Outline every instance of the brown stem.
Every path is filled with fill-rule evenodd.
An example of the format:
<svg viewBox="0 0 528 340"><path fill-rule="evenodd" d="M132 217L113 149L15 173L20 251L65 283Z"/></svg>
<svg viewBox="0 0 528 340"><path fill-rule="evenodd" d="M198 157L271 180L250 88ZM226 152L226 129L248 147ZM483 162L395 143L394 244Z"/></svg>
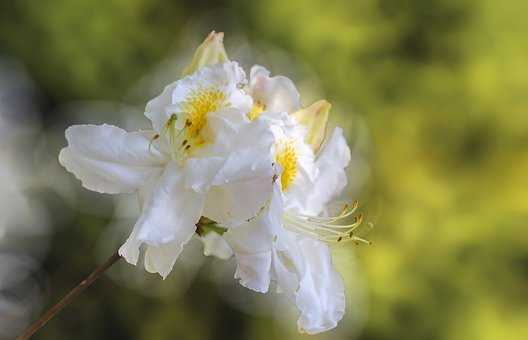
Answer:
<svg viewBox="0 0 528 340"><path fill-rule="evenodd" d="M48 310L36 321L29 327L26 330L22 335L17 338L17 340L24 340L28 339L51 319L60 311L67 306L85 289L97 280L101 275L103 273L121 258L117 252L116 252L101 265L94 270L87 278L82 281L65 296L61 300Z"/></svg>

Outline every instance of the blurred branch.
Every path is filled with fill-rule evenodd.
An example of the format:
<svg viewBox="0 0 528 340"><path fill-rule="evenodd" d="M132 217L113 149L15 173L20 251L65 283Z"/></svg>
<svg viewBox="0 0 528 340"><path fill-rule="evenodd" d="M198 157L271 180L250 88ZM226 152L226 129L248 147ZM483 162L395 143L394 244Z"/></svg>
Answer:
<svg viewBox="0 0 528 340"><path fill-rule="evenodd" d="M105 263L96 268L87 278L82 281L64 297L46 312L23 333L17 340L24 340L28 339L59 312L73 301L81 292L92 284L109 268L121 258L117 252L116 252L107 259Z"/></svg>

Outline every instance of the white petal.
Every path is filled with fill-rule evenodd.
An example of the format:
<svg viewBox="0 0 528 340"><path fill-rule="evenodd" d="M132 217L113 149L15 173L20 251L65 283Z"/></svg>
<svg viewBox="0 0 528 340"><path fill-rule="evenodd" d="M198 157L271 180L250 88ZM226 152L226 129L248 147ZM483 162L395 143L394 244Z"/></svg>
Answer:
<svg viewBox="0 0 528 340"><path fill-rule="evenodd" d="M137 236L139 231L139 224L136 222L131 233L125 242L120 248L118 252L120 256L124 258L127 262L133 265L137 265L140 253L140 248L143 242L139 240ZM141 211L145 205L146 200L149 198L152 192L156 187L160 181L160 177L152 178L144 184L145 185L138 190L137 195L138 200Z"/></svg>
<svg viewBox="0 0 528 340"><path fill-rule="evenodd" d="M342 128L335 128L331 137L323 147L320 152L314 164L318 170L318 175L313 184L309 198L309 209L316 214L319 214L330 201L338 196L347 185L347 178L345 170L351 160L350 150L343 135Z"/></svg>
<svg viewBox="0 0 528 340"><path fill-rule="evenodd" d="M204 215L226 226L236 225L254 216L260 211L271 196L272 188L272 179L275 172L272 165L271 147L274 140L271 132L264 122L245 122L236 127L227 120L219 117L216 121L217 134L215 146L209 152L216 155L223 155L223 162L209 183L210 187L205 206ZM193 168L198 169L192 171L195 175L190 174L186 177L188 181L192 179L193 185L198 186L198 189L205 190L206 176L195 176L206 171L199 163L205 163L205 159L199 160L189 159L189 169Z"/></svg>
<svg viewBox="0 0 528 340"><path fill-rule="evenodd" d="M315 165L314 155L310 147L301 140L296 140L295 148L297 156L297 172L293 182L284 192L285 198L285 210L291 213L311 214L315 215L319 214L319 211L313 211L311 205L311 194L319 173L319 171Z"/></svg>
<svg viewBox="0 0 528 340"><path fill-rule="evenodd" d="M214 256L225 261L233 256L233 252L229 245L223 237L214 231L209 231L202 237L199 238L203 241L204 249L204 256Z"/></svg>
<svg viewBox="0 0 528 340"><path fill-rule="evenodd" d="M164 126L170 116L166 110L167 107L172 105L172 95L178 83L179 82L173 82L165 87L162 92L159 96L149 101L146 106L145 111L145 115L151 122L154 130L159 133L163 131Z"/></svg>
<svg viewBox="0 0 528 340"><path fill-rule="evenodd" d="M185 188L201 193L205 193L207 191L225 162L225 158L214 156L213 157L191 158L186 160L182 170L184 173Z"/></svg>
<svg viewBox="0 0 528 340"><path fill-rule="evenodd" d="M268 223L263 217L237 228L230 229L223 235L230 246L234 253L237 264L235 275L235 279L238 279L240 284L249 289L262 293L267 292L271 280L270 269L271 263L273 235L272 231L267 224Z"/></svg>
<svg viewBox="0 0 528 340"><path fill-rule="evenodd" d="M270 281L271 252L265 252L261 253L249 254L234 253L237 261L237 266L234 278L239 280L239 283L243 286L254 291L261 293L266 293L269 287Z"/></svg>
<svg viewBox="0 0 528 340"><path fill-rule="evenodd" d="M246 160L243 160L245 164L252 163L259 164L271 160L271 148L276 140L268 122L263 120L248 121L246 114L236 110L225 110L220 114L215 114L210 116L208 120L208 125L212 134L213 143L202 148L201 152L205 154L226 157L235 157L241 160L253 152L259 152L257 157L251 157ZM230 167L232 173L236 167ZM235 155L240 152L239 156Z"/></svg>
<svg viewBox="0 0 528 340"><path fill-rule="evenodd" d="M137 237L138 229L137 224L134 227L132 232L127 239L124 244L120 247L118 252L120 256L124 258L127 262L133 265L137 265L140 253L140 248L142 243Z"/></svg>
<svg viewBox="0 0 528 340"><path fill-rule="evenodd" d="M138 239L150 245L157 246L168 243L174 240L178 240L182 243L186 243L195 230L195 225L201 215L203 208L204 196L192 190L185 188L183 174L181 170L175 162L170 162L157 184L146 198L142 210L142 214L137 222L138 226Z"/></svg>
<svg viewBox="0 0 528 340"><path fill-rule="evenodd" d="M323 147L317 158L317 163L320 167L325 166L332 166L343 169L347 166L350 161L350 150L347 144L346 140L343 135L343 131L340 127L336 127L333 132L331 137L328 141Z"/></svg>
<svg viewBox="0 0 528 340"><path fill-rule="evenodd" d="M298 327L301 332L305 332L309 334L314 334L329 330L336 327L337 323L342 319L345 311L345 300L344 285L341 277L334 268L332 264L331 255L327 245L321 242L308 238L304 238L300 243L300 248L302 252L302 256L305 260L305 270L301 278L299 289L296 295L296 302L297 306L300 311L300 316L298 320Z"/></svg>
<svg viewBox="0 0 528 340"><path fill-rule="evenodd" d="M236 150L252 147L263 147L268 146L270 150L275 138L269 128L269 124L260 120L250 122L247 117L245 112L238 110L228 109L208 116L208 124L211 135L211 139L215 142L205 147L203 151L210 154L226 156Z"/></svg>
<svg viewBox="0 0 528 340"><path fill-rule="evenodd" d="M240 284L250 289L263 293L267 291L270 283L270 275L272 252L277 235L283 230L282 225L282 199L278 182L274 187L273 195L267 209L254 219L246 224L228 230L223 236L229 244L235 255L237 262L237 269L234 277L239 280Z"/></svg>
<svg viewBox="0 0 528 340"><path fill-rule="evenodd" d="M183 249L183 245L189 241L192 236L192 232L191 234L184 243L180 240L176 240L163 245L155 246L147 245L146 247L144 259L145 270L151 273L158 273L164 280L171 271L176 261Z"/></svg>
<svg viewBox="0 0 528 340"><path fill-rule="evenodd" d="M145 256L145 267L147 271L159 273L164 279L171 270L183 247L192 237L196 229L196 224L202 214L204 196L193 191L185 188L182 173L175 163L171 161L162 175L155 184L151 186L150 190L144 190L140 196L142 203L142 213L135 226L130 236L120 249L119 254L132 264L137 264L140 248L143 243L147 244Z"/></svg>
<svg viewBox="0 0 528 340"><path fill-rule="evenodd" d="M251 180L232 182L219 186L214 186L210 188L205 202L203 215L213 220L226 227L235 227L254 217L265 208L271 192L271 176L263 179L258 178Z"/></svg>
<svg viewBox="0 0 528 340"><path fill-rule="evenodd" d="M266 107L266 111L277 112L286 112L291 113L298 110L300 107L300 95L292 81L289 78L282 76L269 77L270 72L263 67L257 65L252 67L250 74L250 89L253 99L262 102Z"/></svg>
<svg viewBox="0 0 528 340"><path fill-rule="evenodd" d="M83 186L87 189L103 193L127 193L134 192L150 178L160 174L166 161L164 155L154 146L149 148L154 132L127 132L117 127L108 125L76 125L67 129L65 134L69 146L61 150L58 161L69 171L82 181Z"/></svg>
<svg viewBox="0 0 528 340"><path fill-rule="evenodd" d="M280 292L286 294L296 305L299 311L298 328L301 333L316 334L334 328L344 315L345 309L345 298L343 281L332 265L331 255L327 245L319 241L288 232L282 237L287 244L287 250L273 252L273 272Z"/></svg>

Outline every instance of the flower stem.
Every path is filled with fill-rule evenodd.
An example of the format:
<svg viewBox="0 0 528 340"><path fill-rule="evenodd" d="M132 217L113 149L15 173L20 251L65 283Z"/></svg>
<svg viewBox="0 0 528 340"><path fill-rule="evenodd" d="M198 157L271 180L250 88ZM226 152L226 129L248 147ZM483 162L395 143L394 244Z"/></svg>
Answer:
<svg viewBox="0 0 528 340"><path fill-rule="evenodd" d="M41 328L60 311L71 303L81 292L92 284L109 268L121 258L119 254L116 252L111 256L101 265L96 268L87 278L82 281L56 304L45 312L41 317L30 326L26 330L22 335L17 338L17 340L24 340L28 339Z"/></svg>

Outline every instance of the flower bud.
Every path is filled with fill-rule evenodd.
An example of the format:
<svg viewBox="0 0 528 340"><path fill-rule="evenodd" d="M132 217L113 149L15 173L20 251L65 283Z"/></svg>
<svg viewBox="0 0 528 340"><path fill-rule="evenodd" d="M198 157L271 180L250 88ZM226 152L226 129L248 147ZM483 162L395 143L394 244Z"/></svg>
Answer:
<svg viewBox="0 0 528 340"><path fill-rule="evenodd" d="M218 63L222 63L228 61L228 59L223 43L223 33L221 32L217 33L213 30L207 37L204 41L197 49L190 64L185 68L183 72L183 77L193 73L203 66L213 65Z"/></svg>
<svg viewBox="0 0 528 340"><path fill-rule="evenodd" d="M314 152L318 151L324 140L326 132L326 128L330 109L331 109L331 104L325 100L320 100L307 107L297 111L292 114L297 121L308 129L308 132L305 139L306 143L311 146Z"/></svg>

